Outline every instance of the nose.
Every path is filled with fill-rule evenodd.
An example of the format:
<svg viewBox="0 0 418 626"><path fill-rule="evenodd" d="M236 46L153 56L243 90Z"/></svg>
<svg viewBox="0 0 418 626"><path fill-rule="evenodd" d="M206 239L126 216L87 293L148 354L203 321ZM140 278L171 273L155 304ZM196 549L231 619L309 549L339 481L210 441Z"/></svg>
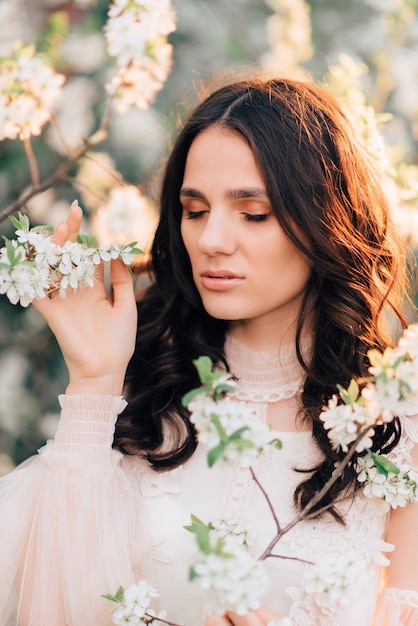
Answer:
<svg viewBox="0 0 418 626"><path fill-rule="evenodd" d="M203 254L213 256L222 254L229 255L233 254L236 248L236 235L233 221L227 212L212 208L208 214L197 242L199 249Z"/></svg>

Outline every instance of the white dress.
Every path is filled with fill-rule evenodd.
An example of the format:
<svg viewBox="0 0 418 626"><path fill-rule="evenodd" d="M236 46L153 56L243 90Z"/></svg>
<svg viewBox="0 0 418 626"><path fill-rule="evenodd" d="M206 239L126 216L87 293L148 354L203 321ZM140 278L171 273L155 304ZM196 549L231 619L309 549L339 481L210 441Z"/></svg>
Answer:
<svg viewBox="0 0 418 626"><path fill-rule="evenodd" d="M212 607L204 605L188 581L188 569L197 556L194 536L183 528L194 514L206 523L226 516L250 524L253 554L259 557L275 534L273 520L264 498L246 469L218 464L209 469L206 460L207 451L202 444L181 468L157 473L136 457L125 457L111 448L115 420L126 404L122 398L87 396L59 396L63 414L55 437L36 455L0 480L0 626L111 626L113 604L101 596L145 578L156 587L161 595L152 605L155 610L166 609L168 620L184 626L201 626ZM382 500L370 500L360 494L339 506L347 524L341 526L329 514L318 520L302 521L279 541L274 553L288 558L267 559L270 583L262 603L279 614L290 617L296 626L412 626L418 624L418 594L404 590L388 590L381 603L380 617L375 621L382 565L388 562L384 554L393 548L384 541L389 512ZM254 353L228 337L225 351L231 369L239 379L235 397L256 407L259 419L266 420L269 405L286 408L300 392L303 376L292 347L279 352ZM269 463L263 457L253 470L269 495L282 525L294 518L293 493L303 476L295 470L312 468L322 457L309 431L292 429L277 433L283 444ZM357 596L346 606L337 599L325 603L316 593L307 593L304 571L311 566L306 561L318 563L325 554L352 554L365 565ZM414 421L403 417L404 435L396 453L398 459L407 460L418 435ZM19 589L26 589L19 599Z"/></svg>

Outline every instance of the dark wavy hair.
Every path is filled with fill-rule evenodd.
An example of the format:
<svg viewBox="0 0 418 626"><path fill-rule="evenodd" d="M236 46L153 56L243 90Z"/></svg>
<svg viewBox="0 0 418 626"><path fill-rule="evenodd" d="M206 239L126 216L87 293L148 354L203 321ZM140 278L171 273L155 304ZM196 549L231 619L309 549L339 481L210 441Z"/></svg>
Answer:
<svg viewBox="0 0 418 626"><path fill-rule="evenodd" d="M311 261L312 267L297 325L296 350L306 374L302 397L304 418L312 424L314 437L325 459L308 473L295 492L295 501L302 508L333 473L335 463L344 455L332 449L318 414L336 390L336 383L347 386L351 378L366 375L368 367L367 351L372 348L381 349L393 344L390 323L402 327L405 321L397 305L406 280L405 252L393 233L387 202L378 173L337 101L326 91L312 84L284 79L253 79L233 83L219 88L201 103L183 126L167 163L161 194L161 216L152 249L152 283L138 303L139 319L136 350L127 370L126 393L129 404L116 425L115 444L124 454L141 454L156 469L172 468L188 459L196 447L195 431L181 402L184 393L199 385L192 360L201 355L209 355L213 361L227 366L223 349L228 322L215 319L206 313L193 280L190 263L180 233L182 208L179 197L188 151L196 136L209 127L215 126L235 131L247 142L263 175L269 199L280 224L293 244ZM400 434L399 420L376 428L374 450L386 453L397 444ZM316 320L312 360L304 364L300 349L300 337L305 321L313 311ZM355 472L350 466L316 509L331 505L344 490L355 487Z"/></svg>

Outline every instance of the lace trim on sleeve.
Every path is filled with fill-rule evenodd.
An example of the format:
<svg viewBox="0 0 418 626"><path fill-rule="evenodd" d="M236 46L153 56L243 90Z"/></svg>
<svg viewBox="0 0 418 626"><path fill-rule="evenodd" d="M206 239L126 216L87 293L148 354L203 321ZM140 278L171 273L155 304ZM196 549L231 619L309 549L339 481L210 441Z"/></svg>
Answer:
<svg viewBox="0 0 418 626"><path fill-rule="evenodd" d="M62 409L60 421L53 441L49 441L47 445L40 452L45 460L51 461L58 455L67 454L86 455L94 462L112 454L112 446L115 424L118 414L123 411L127 404L123 398L119 397L83 394L74 396L64 395L59 396L59 401Z"/></svg>
<svg viewBox="0 0 418 626"><path fill-rule="evenodd" d="M418 622L418 591L406 590L394 588L386 588L383 592L380 600L378 613L376 617L375 626L415 626Z"/></svg>
<svg viewBox="0 0 418 626"><path fill-rule="evenodd" d="M410 418L418 416L418 408L416 407L411 408L404 412L400 418L402 430L401 438L398 444L389 454L390 458L395 464L400 465L405 464L413 466L411 452L416 444L418 444L418 421Z"/></svg>

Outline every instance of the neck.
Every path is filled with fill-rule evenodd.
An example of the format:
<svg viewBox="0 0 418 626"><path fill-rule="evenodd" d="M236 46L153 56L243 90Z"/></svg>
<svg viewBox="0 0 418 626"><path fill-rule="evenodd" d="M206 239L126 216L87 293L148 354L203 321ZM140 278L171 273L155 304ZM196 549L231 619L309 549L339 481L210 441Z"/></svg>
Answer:
<svg viewBox="0 0 418 626"><path fill-rule="evenodd" d="M302 389L305 372L297 358L295 345L289 343L278 348L272 344L266 351L255 350L242 343L229 333L225 345L225 354L230 370L237 378L237 386L234 394L240 399L258 402L276 402L283 399L292 397ZM309 361L313 345L311 336L302 341L301 350L305 361Z"/></svg>
<svg viewBox="0 0 418 626"><path fill-rule="evenodd" d="M296 321L285 326L280 326L276 323L256 322L248 322L244 320L242 321L235 321L231 322L228 330L228 334L235 339L248 348L255 351L264 351L291 345L294 345L296 340ZM312 335L312 329L305 324L301 337L303 339Z"/></svg>

